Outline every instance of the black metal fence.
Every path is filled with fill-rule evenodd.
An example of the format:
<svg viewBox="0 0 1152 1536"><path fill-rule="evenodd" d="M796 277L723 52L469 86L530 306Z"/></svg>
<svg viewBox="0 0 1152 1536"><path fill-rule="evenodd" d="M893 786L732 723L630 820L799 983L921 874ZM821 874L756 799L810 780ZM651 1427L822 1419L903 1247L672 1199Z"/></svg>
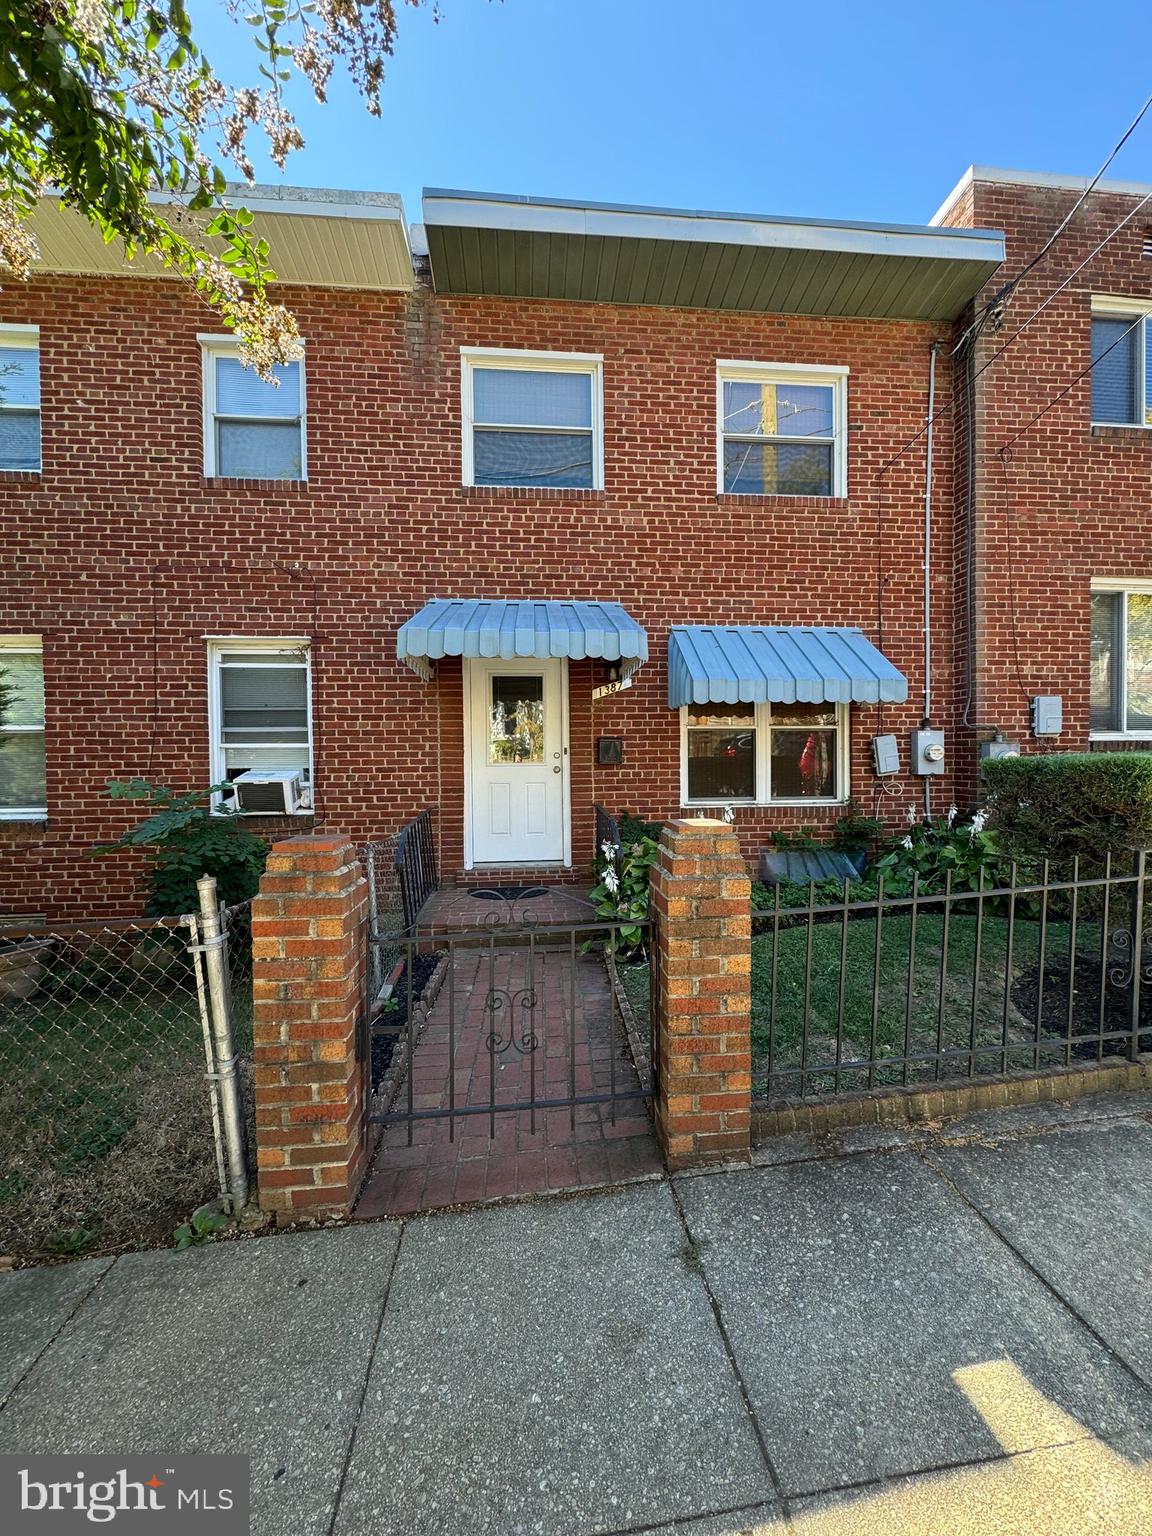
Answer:
<svg viewBox="0 0 1152 1536"><path fill-rule="evenodd" d="M1015 864L1004 886L956 889L949 875L942 889L889 894L881 881L875 900L852 901L847 881L842 901L816 903L811 885L804 906L783 907L778 887L773 908L753 912L752 1015L754 1096L772 1101L888 1086L952 1081L1139 1053L1152 1047L1152 935L1145 931L1149 855L1141 851L1119 872L1109 855L1097 872L1084 877L1077 862L1065 876L1055 876L1047 863L1022 876Z"/></svg>
<svg viewBox="0 0 1152 1536"><path fill-rule="evenodd" d="M426 809L405 825L397 837L394 857L405 926L412 927L421 909L430 896L439 888L435 842L431 811Z"/></svg>
<svg viewBox="0 0 1152 1536"><path fill-rule="evenodd" d="M595 854L598 859L604 853L605 845L611 846L614 850L614 860L618 870L622 859L623 849L618 820L606 811L604 807L597 802L594 806L595 816Z"/></svg>

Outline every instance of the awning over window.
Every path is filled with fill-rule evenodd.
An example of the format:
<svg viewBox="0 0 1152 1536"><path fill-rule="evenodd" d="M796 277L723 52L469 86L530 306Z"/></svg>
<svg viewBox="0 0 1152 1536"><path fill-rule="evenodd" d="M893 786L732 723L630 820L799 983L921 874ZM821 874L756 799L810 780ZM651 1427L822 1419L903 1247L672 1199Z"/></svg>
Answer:
<svg viewBox="0 0 1152 1536"><path fill-rule="evenodd" d="M831 627L687 626L672 628L669 640L669 705L674 708L689 704L751 702L815 702L902 703L908 696L907 680L858 629Z"/></svg>
<svg viewBox="0 0 1152 1536"><path fill-rule="evenodd" d="M627 677L648 657L647 633L619 604L578 601L433 600L400 627L397 639L397 657L426 679L432 676L431 661L446 656L502 659L599 658L620 663L622 676Z"/></svg>

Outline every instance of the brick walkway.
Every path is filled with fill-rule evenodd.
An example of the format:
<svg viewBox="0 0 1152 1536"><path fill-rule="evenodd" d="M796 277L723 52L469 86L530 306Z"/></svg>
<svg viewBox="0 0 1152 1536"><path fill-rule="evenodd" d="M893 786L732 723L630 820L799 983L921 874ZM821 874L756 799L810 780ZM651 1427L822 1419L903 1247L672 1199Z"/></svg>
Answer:
<svg viewBox="0 0 1152 1536"><path fill-rule="evenodd" d="M449 1070L454 1074L455 1107L513 1103L593 1093L636 1093L639 1085L614 1010L606 974L599 958L577 952L574 959L568 945L457 946L451 976L446 977L415 1051L412 1087L414 1108L449 1107ZM513 1195L617 1183L658 1174L662 1166L644 1101L637 1098L616 1103L614 1124L610 1103L544 1110L465 1115L413 1123L411 1147L406 1124L387 1126L357 1209L357 1217L398 1214ZM491 992L500 1004L492 1013L484 1006ZM497 1051L487 1049L489 1032L498 1033ZM401 1110L408 1100L406 1083L395 1106ZM536 1010L526 1006L529 988L535 990ZM527 1048L534 1029L537 1048Z"/></svg>

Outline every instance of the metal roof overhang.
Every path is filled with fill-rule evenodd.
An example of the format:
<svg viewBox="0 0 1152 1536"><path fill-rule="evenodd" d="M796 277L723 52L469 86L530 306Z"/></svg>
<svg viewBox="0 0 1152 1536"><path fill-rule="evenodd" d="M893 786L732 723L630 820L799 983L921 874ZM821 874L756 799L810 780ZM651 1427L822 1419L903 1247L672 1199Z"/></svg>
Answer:
<svg viewBox="0 0 1152 1536"><path fill-rule="evenodd" d="M690 704L753 702L793 703L810 702L902 703L907 699L908 681L858 629L832 627L676 626L669 635L669 707L676 708Z"/></svg>
<svg viewBox="0 0 1152 1536"><path fill-rule="evenodd" d="M252 235L269 241L271 265L281 283L356 289L409 291L413 286L413 269L403 208L398 195L382 193L359 193L285 187L229 185L227 196L232 207L244 207L253 213ZM156 258L141 256L129 261L118 241L106 245L101 235L85 218L62 203L58 195L50 193L43 197L29 223L41 251L32 271L127 277L174 277ZM150 200L161 208L171 200L154 195ZM206 221L210 214L186 214L185 218Z"/></svg>
<svg viewBox="0 0 1152 1536"><path fill-rule="evenodd" d="M431 679L433 660L446 656L501 659L596 658L620 662L623 677L631 675L649 656L646 631L620 604L585 601L472 600L433 600L400 627L397 637L397 656L425 679Z"/></svg>
<svg viewBox="0 0 1152 1536"><path fill-rule="evenodd" d="M427 189L423 199L425 229L435 288L440 292L711 309L940 321L955 319L1004 259L1004 237L1000 231L948 229L627 207Z"/></svg>

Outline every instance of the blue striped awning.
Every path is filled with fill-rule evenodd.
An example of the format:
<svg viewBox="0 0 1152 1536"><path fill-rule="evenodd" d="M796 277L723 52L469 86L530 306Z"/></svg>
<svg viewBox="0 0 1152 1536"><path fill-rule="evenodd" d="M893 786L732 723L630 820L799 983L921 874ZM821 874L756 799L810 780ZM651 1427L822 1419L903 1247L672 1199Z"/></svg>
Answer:
<svg viewBox="0 0 1152 1536"><path fill-rule="evenodd" d="M689 704L751 702L815 702L902 703L908 696L907 680L858 629L833 627L687 626L672 628L669 639L669 706L675 708Z"/></svg>
<svg viewBox="0 0 1152 1536"><path fill-rule="evenodd" d="M647 633L620 604L583 601L433 600L400 627L397 638L397 657L426 679L432 676L432 661L445 656L501 659L598 658L620 662L622 676L627 677L648 657Z"/></svg>

